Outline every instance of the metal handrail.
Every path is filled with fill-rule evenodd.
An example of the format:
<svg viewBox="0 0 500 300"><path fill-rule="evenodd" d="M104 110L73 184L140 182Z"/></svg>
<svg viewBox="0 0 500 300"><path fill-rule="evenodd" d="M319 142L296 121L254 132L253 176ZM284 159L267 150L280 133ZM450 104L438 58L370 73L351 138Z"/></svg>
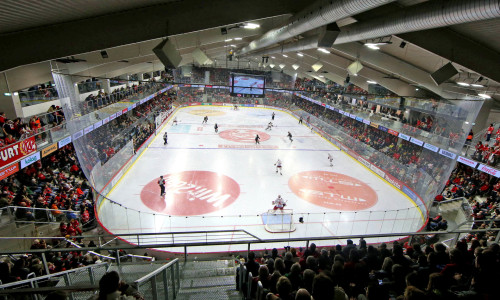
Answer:
<svg viewBox="0 0 500 300"><path fill-rule="evenodd" d="M365 238L363 239L386 237L408 237L438 234L448 234L477 233L488 232L499 232L500 228L493 228L489 229L452 230L434 231L408 232L371 234L349 235L321 237L309 236L311 237L285 238L263 239L254 239L230 241L193 242L189 243L170 243L142 244L134 245L130 244L103 248L99 247L84 247L78 249L81 251L108 250L129 250L134 249L157 248L184 247L211 246L246 244L271 244L295 242L323 241L328 240L343 240ZM74 251L74 248L56 248L52 249L48 249L0 251L0 254L16 254L21 252L30 253L63 252ZM150 235L155 235L160 237L166 233L155 233L145 234L139 233L137 234L120 234L118 237ZM6 239L24 239L22 237L0 237L0 241ZM44 239L40 237L26 237L25 239ZM492 220L479 220L473 222L487 222ZM81 236L81 238L91 238L96 236ZM206 231L208 233L219 232L217 231Z"/></svg>
<svg viewBox="0 0 500 300"><path fill-rule="evenodd" d="M455 198L443 201L438 202L434 202L437 206L441 206L440 205L452 202L455 202L460 200L461 201L465 200L465 197L459 197Z"/></svg>
<svg viewBox="0 0 500 300"><path fill-rule="evenodd" d="M107 268L109 267L109 263L102 263L98 264L95 264L87 266L69 270L47 275L41 276L35 278L18 281L1 285L0 284L0 289L7 288L24 284L30 283L36 281L40 281L45 279L49 279L49 278L62 276L79 271L79 272L86 269L94 268L104 266Z"/></svg>
<svg viewBox="0 0 500 300"><path fill-rule="evenodd" d="M160 273L165 269L169 268L175 264L177 264L179 263L179 259L177 258L163 266L156 270L138 279L133 283L137 284L141 284L143 282Z"/></svg>

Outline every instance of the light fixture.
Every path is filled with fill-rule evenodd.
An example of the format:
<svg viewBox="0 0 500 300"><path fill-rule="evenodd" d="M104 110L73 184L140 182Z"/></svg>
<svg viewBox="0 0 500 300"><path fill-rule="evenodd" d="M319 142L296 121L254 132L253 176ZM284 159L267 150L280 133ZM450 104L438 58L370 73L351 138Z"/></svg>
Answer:
<svg viewBox="0 0 500 300"><path fill-rule="evenodd" d="M285 66L285 64L280 64L279 66L282 70Z"/></svg>
<svg viewBox="0 0 500 300"><path fill-rule="evenodd" d="M358 76L358 74L351 74L354 76Z"/></svg>
<svg viewBox="0 0 500 300"><path fill-rule="evenodd" d="M420 89L416 88L415 87L415 91L418 91Z"/></svg>
<svg viewBox="0 0 500 300"><path fill-rule="evenodd" d="M486 99L491 99L491 96L490 96L486 94L481 93L477 95L479 96Z"/></svg>
<svg viewBox="0 0 500 300"><path fill-rule="evenodd" d="M480 84L479 84L475 83L477 84L471 84L471 86L476 87L482 88L485 86Z"/></svg>
<svg viewBox="0 0 500 300"><path fill-rule="evenodd" d="M275 66L275 64L272 64L272 63L268 65L272 68L276 67Z"/></svg>
<svg viewBox="0 0 500 300"><path fill-rule="evenodd" d="M303 54L299 52L300 53L297 53L298 56L303 57Z"/></svg>
<svg viewBox="0 0 500 300"><path fill-rule="evenodd" d="M373 50L378 50L380 49L377 45L373 44L366 44L364 45Z"/></svg>
<svg viewBox="0 0 500 300"><path fill-rule="evenodd" d="M458 85L463 86L470 86L470 84L463 82L457 82Z"/></svg>
<svg viewBox="0 0 500 300"><path fill-rule="evenodd" d="M14 92L13 94L14 96L18 96L19 95L18 92Z"/></svg>
<svg viewBox="0 0 500 300"><path fill-rule="evenodd" d="M319 75L319 77L324 78L324 75Z"/></svg>
<svg viewBox="0 0 500 300"><path fill-rule="evenodd" d="M245 23L243 27L247 29L255 29L260 27L260 25L259 24L251 23Z"/></svg>
<svg viewBox="0 0 500 300"><path fill-rule="evenodd" d="M273 56L270 57L273 59L275 59L275 57Z"/></svg>
<svg viewBox="0 0 500 300"><path fill-rule="evenodd" d="M372 84L377 84L377 82L369 80L366 82Z"/></svg>
<svg viewBox="0 0 500 300"><path fill-rule="evenodd" d="M297 70L300 66L297 64L293 64L292 66L294 70Z"/></svg>
<svg viewBox="0 0 500 300"><path fill-rule="evenodd" d="M234 40L241 40L243 39L239 37L235 37L237 38L234 38Z"/></svg>
<svg viewBox="0 0 500 300"><path fill-rule="evenodd" d="M229 42L233 40L231 39L228 39L224 40L224 42Z"/></svg>
<svg viewBox="0 0 500 300"><path fill-rule="evenodd" d="M9 92L5 93L4 92L4 96L11 96L11 93L7 93Z"/></svg>
<svg viewBox="0 0 500 300"><path fill-rule="evenodd" d="M233 44L229 45L232 47L236 47L237 46Z"/></svg>
<svg viewBox="0 0 500 300"><path fill-rule="evenodd" d="M313 70L316 72L322 68L323 66L319 61L317 62L316 63L312 65Z"/></svg>
<svg viewBox="0 0 500 300"><path fill-rule="evenodd" d="M282 54L283 57L289 57L285 54Z"/></svg>
<svg viewBox="0 0 500 300"><path fill-rule="evenodd" d="M329 53L327 54L331 53L327 50L323 48L318 48L317 50L322 52L325 53Z"/></svg>

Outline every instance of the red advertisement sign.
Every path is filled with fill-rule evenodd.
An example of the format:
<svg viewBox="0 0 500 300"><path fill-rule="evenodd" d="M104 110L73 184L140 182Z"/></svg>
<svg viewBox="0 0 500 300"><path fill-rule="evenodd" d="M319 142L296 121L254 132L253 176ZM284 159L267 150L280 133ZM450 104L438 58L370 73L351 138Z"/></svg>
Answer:
<svg viewBox="0 0 500 300"><path fill-rule="evenodd" d="M20 159L25 156L35 152L37 150L37 146L35 141L35 137L31 137L25 140L6 146L0 150L0 168L8 164Z"/></svg>
<svg viewBox="0 0 500 300"><path fill-rule="evenodd" d="M389 128L388 132L393 135L398 136L399 133L397 131L390 129Z"/></svg>
<svg viewBox="0 0 500 300"><path fill-rule="evenodd" d="M9 166L1 170L0 171L0 180L2 180L19 171L19 165L17 162L16 164Z"/></svg>

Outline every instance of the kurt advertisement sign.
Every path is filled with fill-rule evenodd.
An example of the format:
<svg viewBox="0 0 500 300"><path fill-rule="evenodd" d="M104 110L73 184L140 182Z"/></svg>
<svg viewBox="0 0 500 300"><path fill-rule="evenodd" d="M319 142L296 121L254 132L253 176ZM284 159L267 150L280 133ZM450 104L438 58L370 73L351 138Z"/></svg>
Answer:
<svg viewBox="0 0 500 300"><path fill-rule="evenodd" d="M35 142L35 137L32 137L13 144L3 148L0 152L0 168L10 163L18 160L36 151L37 150L37 146Z"/></svg>

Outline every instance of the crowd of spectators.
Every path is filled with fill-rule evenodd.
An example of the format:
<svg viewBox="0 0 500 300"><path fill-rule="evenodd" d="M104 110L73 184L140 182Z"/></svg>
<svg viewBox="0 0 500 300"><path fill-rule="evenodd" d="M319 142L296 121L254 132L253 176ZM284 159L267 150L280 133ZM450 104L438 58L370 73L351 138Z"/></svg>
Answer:
<svg viewBox="0 0 500 300"><path fill-rule="evenodd" d="M490 124L483 138L479 140L475 146L475 150L472 155L472 158L480 162L487 164L491 166L497 166L500 161L500 125L495 132L494 124ZM469 138L472 140L473 136Z"/></svg>
<svg viewBox="0 0 500 300"><path fill-rule="evenodd" d="M496 177L460 163L457 163L456 167L451 174L442 193L437 195L434 199L439 202L456 198L463 197L467 200L470 208L470 217L474 219L473 229L483 229L500 228L500 180ZM498 232L490 231L469 235L468 240L473 238L480 239L485 239L491 241L496 238Z"/></svg>
<svg viewBox="0 0 500 300"><path fill-rule="evenodd" d="M24 255L12 258L8 257L3 257L0 261L0 279L3 284L27 279L28 274L35 273L36 277L47 275L44 269L41 255L35 253L28 255ZM76 247L74 252L46 252L45 254L49 271L51 274L76 268L102 262L100 256L94 254L81 252ZM71 243L64 241L51 243L41 239L35 239L31 247L32 250L65 248L73 248ZM79 242L80 246L96 247L95 243L91 241L85 245L80 238Z"/></svg>
<svg viewBox="0 0 500 300"><path fill-rule="evenodd" d="M72 236L83 233L80 224L87 228L95 227L95 218L91 188L80 169L74 148L69 144L50 155L45 157L40 160L21 170L17 173L0 181L0 207L5 209L9 206L17 221L45 223L50 222L61 222L61 228L66 227L65 232L61 231L62 236L68 235Z"/></svg>
<svg viewBox="0 0 500 300"><path fill-rule="evenodd" d="M391 249L384 243L377 247L367 244L362 238L357 246L349 239L346 246L337 245L333 248L317 249L314 243L307 249L286 248L281 255L277 249L273 249L271 255L266 252L260 255L250 251L247 260L244 264L247 272L253 274L252 293L256 293L259 280L264 289L262 293L266 299L312 299L316 300L353 299L383 300L392 299L440 299L444 300L457 299L495 299L498 295L496 284L500 279L500 246L495 243L488 246L484 243L477 240L469 246L465 240L461 240L451 249L441 243L425 245L394 242ZM243 285L240 289L247 289ZM252 295L257 298L261 295Z"/></svg>
<svg viewBox="0 0 500 300"><path fill-rule="evenodd" d="M107 93L100 89L95 94L89 94L82 103L81 111L85 114L125 99L131 100L144 98L146 96L153 93L161 88L166 87L166 83L159 83L154 81L154 79L147 82L140 82L129 87L122 87L118 89L114 89L111 93Z"/></svg>

